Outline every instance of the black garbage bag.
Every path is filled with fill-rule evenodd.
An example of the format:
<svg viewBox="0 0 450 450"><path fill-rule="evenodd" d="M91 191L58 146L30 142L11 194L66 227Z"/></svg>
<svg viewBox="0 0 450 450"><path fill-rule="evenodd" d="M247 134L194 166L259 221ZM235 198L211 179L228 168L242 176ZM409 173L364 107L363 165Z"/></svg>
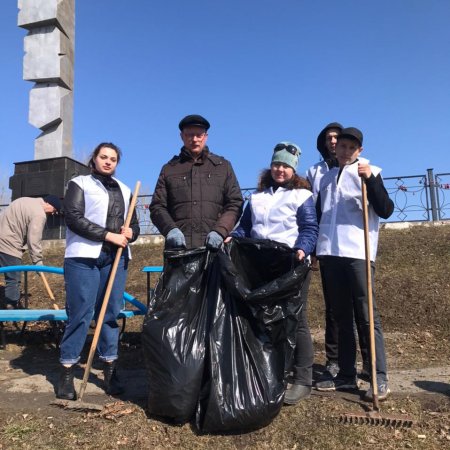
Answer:
<svg viewBox="0 0 450 450"><path fill-rule="evenodd" d="M285 376L295 344L295 332L297 324L297 315L302 307L301 288L309 269L307 265L296 263L292 249L276 242L247 239L234 239L228 249L228 255L221 251L215 259L208 286L208 302L213 303L213 315L207 336L208 340L205 376L196 414L196 427L203 432L224 432L252 430L268 425L279 412L283 403L285 388Z"/></svg>
<svg viewBox="0 0 450 450"><path fill-rule="evenodd" d="M203 248L191 250L170 250L165 252L164 272L157 286L143 324L142 339L143 352L148 374L149 391L147 404L149 413L168 418L178 422L189 421L195 413L204 370L206 319L206 296L209 260L209 253Z"/></svg>

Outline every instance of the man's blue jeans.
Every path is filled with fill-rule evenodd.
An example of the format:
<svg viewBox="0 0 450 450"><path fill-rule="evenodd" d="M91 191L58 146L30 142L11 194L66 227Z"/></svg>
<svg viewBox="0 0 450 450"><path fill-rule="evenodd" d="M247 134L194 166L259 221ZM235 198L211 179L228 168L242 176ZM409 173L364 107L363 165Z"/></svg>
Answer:
<svg viewBox="0 0 450 450"><path fill-rule="evenodd" d="M68 319L60 347L60 363L65 364L74 364L79 361L89 328L91 320L97 317L100 311L114 259L115 253L108 254L102 251L98 258L66 258L64 262L64 274L66 294L66 308ZM100 359L110 362L116 360L118 355L119 326L116 320L123 305L123 296L126 281L128 261L128 256L125 251L120 260L106 311L103 324L99 338L97 349Z"/></svg>
<svg viewBox="0 0 450 450"><path fill-rule="evenodd" d="M21 271L17 272L10 272L4 273L5 283L4 296L5 294L5 302L11 304L17 304L20 298L20 293ZM21 265L22 263L21 259L4 253L0 252L0 267L10 266Z"/></svg>

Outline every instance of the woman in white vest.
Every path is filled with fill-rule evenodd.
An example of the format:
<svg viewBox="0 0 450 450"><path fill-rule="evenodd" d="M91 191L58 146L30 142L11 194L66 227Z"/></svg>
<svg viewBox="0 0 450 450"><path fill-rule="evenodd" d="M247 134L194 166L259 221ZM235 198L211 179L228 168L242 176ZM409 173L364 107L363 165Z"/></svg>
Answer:
<svg viewBox="0 0 450 450"><path fill-rule="evenodd" d="M252 194L241 218L239 225L230 236L237 237L249 237L257 239L268 239L283 243L296 250L296 256L299 261L304 261L315 248L318 234L318 227L314 202L308 181L295 173L301 151L297 145L289 142L281 142L275 146L271 162L271 168L263 172L259 181L257 191ZM292 364L292 377L289 381L284 400L285 404L294 404L310 395L312 383L313 349L312 341L306 314L306 305L310 276L310 271L302 287L302 297L305 303L299 315L296 337L296 347Z"/></svg>
<svg viewBox="0 0 450 450"><path fill-rule="evenodd" d="M321 262L321 268L327 289L332 300L332 309L338 321L339 332L338 343L338 354L339 372L337 376L316 383L316 388L321 391L353 389L357 388L356 371L356 346L354 328L354 319L365 333L366 342L369 342L369 317L366 274L361 182L362 177L367 186L370 247L370 257L373 279L378 240L379 217L386 219L392 214L394 206L384 186L379 167L369 165L369 161L359 156L362 151L363 135L361 131L353 127L343 129L337 139L336 154L339 166L326 173L321 180L319 194L317 201L320 208L320 227L316 253ZM383 334L374 294L373 301L376 350L376 367L378 394L378 400L385 400L389 394L387 368ZM373 390L370 386L365 395L365 400L372 400Z"/></svg>
<svg viewBox="0 0 450 450"><path fill-rule="evenodd" d="M57 389L57 398L74 400L76 396L73 380L74 374L74 367L79 361L92 318L99 313L116 252L119 247L125 248L131 242L136 241L140 230L135 212L129 228L123 227L131 199L131 190L113 176L121 157L121 150L112 143L101 143L94 150L89 162L92 171L91 175L74 177L68 184L64 205L66 227L66 247L64 265L64 274L66 293L66 307L68 319L60 347L61 374ZM129 247L122 255L117 271L96 350L104 364L104 385L106 393L114 395L124 392L117 375L116 364L118 353L119 327L116 320L122 306L130 252Z"/></svg>

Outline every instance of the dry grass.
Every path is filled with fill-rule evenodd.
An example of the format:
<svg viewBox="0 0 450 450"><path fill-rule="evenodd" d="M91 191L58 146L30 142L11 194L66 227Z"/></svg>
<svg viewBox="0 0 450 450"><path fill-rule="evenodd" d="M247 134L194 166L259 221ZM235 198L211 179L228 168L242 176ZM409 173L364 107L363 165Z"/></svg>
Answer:
<svg viewBox="0 0 450 450"><path fill-rule="evenodd" d="M219 448L230 449L260 448L283 449L347 449L351 448L416 449L437 449L450 448L450 396L432 394L394 396L382 406L385 413L408 413L420 422L411 430L339 424L337 419L342 412L362 412L359 398L352 394L316 395L292 408L284 407L278 417L266 428L246 434L224 435L198 435L190 425L174 426L147 417L143 404L131 404L132 411L125 415L108 418L93 415L37 410L32 403L21 408L6 408L0 404L0 449L30 448L39 449L91 448L114 449L180 448L187 449ZM446 365L450 359L450 327L448 318L450 283L450 226L435 227L417 227L407 230L382 230L380 238L380 249L377 264L376 286L377 300L384 324L389 364L391 368L414 368ZM146 246L134 246L134 259L130 266L127 291L146 301L145 276L139 271L142 266L162 263L162 248ZM133 331L123 343L122 358L129 367L140 367L141 363L138 334L141 321L137 319L130 322L128 330ZM316 331L323 326L323 306L319 276L315 276L310 291L309 307L310 327ZM30 279L31 301L40 308L49 303L39 279ZM27 334L27 351L35 345L48 345L38 329ZM63 287L61 277L53 276L49 279L62 304ZM63 256L57 251L47 255L46 264L61 266ZM315 343L317 363L323 362L323 343L318 339Z"/></svg>

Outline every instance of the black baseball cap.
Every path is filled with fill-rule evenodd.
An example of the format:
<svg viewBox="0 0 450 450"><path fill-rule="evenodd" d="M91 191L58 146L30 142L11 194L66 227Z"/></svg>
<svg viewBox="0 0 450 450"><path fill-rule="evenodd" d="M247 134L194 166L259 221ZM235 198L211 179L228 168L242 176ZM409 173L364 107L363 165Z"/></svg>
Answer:
<svg viewBox="0 0 450 450"><path fill-rule="evenodd" d="M354 127L349 127L347 128L343 128L341 132L337 137L337 141L338 140L345 138L350 139L358 141L360 146L362 146L363 142L363 133L358 129Z"/></svg>
<svg viewBox="0 0 450 450"><path fill-rule="evenodd" d="M196 126L201 127L207 130L210 128L210 123L203 117L199 115L189 115L185 117L180 121L179 125L179 129L182 131L185 127L190 126Z"/></svg>
<svg viewBox="0 0 450 450"><path fill-rule="evenodd" d="M53 206L58 214L61 213L62 205L61 201L57 196L53 195L48 195L44 197L43 198L44 202L45 202Z"/></svg>

